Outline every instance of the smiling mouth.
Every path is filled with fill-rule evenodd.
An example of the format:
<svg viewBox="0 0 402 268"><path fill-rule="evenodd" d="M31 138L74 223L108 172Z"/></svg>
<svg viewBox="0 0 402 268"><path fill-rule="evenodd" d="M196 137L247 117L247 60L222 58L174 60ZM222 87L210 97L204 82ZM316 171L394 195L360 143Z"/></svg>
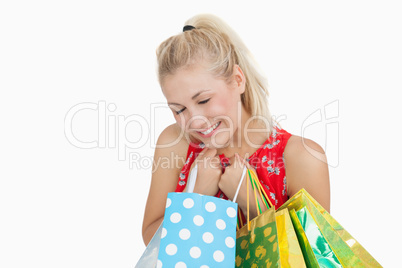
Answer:
<svg viewBox="0 0 402 268"><path fill-rule="evenodd" d="M221 121L220 121L207 130L203 132L198 132L204 135L208 135L209 134L213 131L220 125Z"/></svg>

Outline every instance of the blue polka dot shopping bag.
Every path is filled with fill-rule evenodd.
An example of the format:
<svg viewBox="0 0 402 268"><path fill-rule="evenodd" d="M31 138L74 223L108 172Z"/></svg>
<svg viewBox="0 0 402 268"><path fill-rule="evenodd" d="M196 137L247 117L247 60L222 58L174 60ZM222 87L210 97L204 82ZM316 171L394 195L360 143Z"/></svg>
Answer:
<svg viewBox="0 0 402 268"><path fill-rule="evenodd" d="M157 263L157 268L191 268L234 267L235 262L237 210L238 206L236 203L210 196L202 195L194 193L169 193L167 199L164 219L161 234L161 239Z"/></svg>

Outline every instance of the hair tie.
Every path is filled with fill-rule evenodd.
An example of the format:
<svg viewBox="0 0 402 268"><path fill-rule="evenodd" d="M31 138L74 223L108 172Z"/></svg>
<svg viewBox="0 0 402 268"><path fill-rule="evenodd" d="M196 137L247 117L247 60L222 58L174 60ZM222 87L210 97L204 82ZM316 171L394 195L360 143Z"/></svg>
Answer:
<svg viewBox="0 0 402 268"><path fill-rule="evenodd" d="M183 28L183 32L193 30L191 29L196 29L194 26L190 25L185 25Z"/></svg>

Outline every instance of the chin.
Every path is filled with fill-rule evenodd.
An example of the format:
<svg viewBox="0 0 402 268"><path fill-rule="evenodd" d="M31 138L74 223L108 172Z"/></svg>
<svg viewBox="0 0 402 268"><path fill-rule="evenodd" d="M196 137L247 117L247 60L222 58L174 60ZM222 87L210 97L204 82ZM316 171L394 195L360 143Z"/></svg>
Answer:
<svg viewBox="0 0 402 268"><path fill-rule="evenodd" d="M229 147L231 144L231 137L227 134L229 133L221 133L221 135L219 135L220 133L217 134L207 141L204 142L208 148L212 148L219 149Z"/></svg>

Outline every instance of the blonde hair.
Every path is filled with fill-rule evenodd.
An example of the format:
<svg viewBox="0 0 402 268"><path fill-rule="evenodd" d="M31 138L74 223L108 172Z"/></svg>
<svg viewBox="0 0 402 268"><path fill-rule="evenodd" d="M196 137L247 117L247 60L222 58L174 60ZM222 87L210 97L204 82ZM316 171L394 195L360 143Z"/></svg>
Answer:
<svg viewBox="0 0 402 268"><path fill-rule="evenodd" d="M251 53L237 34L222 20L215 15L207 14L201 14L193 17L186 21L184 25L190 25L196 28L171 37L162 43L157 49L158 75L159 83L162 84L166 76L174 74L180 68L189 67L205 57L210 65L209 71L217 76L224 78L228 82L231 80L235 65L238 65L242 70L246 78L245 91L240 97L246 111L259 121L263 121L268 127L269 134L272 132L272 120L268 105L268 84L266 79L258 70L258 66Z"/></svg>

